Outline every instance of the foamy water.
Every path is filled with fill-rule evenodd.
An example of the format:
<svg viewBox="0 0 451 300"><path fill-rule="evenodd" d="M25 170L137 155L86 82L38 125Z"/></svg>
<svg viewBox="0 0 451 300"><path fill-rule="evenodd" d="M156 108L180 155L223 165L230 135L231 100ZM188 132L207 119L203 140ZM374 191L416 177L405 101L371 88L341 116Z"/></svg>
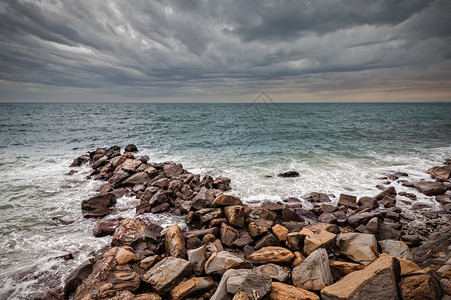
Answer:
<svg viewBox="0 0 451 300"><path fill-rule="evenodd" d="M82 218L80 201L95 195L102 182L85 179L90 169L84 166L73 176L66 175L73 157L99 146L125 145L132 142L154 162L174 160L193 173L227 176L232 179L232 193L240 196L245 202L267 199L277 201L287 197L301 197L311 192L323 192L334 195L337 202L340 192L359 196L373 196L379 192L375 185L383 183L382 176L396 172L405 172L410 175L405 180L414 181L430 178L426 171L429 167L440 164L451 155L451 105L372 105L282 105L276 108L265 105L270 111L256 110L257 119L249 114L253 106L233 105L162 105L1 105L0 122L0 217L0 299L29 299L51 286L61 285L66 275L94 252L110 241L110 237L96 238L91 235L95 220ZM118 212L110 216L133 217L135 199L124 197L117 202ZM405 191L417 194L418 201L438 207L434 199L393 181L398 192ZM183 219L165 214L148 216L163 227L175 223L183 224ZM297 178L278 178L277 173L295 169L301 175ZM73 224L63 225L51 218L65 216L74 220ZM50 259L70 252L75 259L67 261ZM398 201L398 205L406 209L410 208Z"/></svg>

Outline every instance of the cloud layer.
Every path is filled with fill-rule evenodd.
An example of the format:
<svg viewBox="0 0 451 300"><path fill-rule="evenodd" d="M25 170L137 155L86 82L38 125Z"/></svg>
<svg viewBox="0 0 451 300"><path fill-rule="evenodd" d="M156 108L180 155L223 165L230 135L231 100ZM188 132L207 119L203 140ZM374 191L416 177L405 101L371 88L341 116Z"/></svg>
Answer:
<svg viewBox="0 0 451 300"><path fill-rule="evenodd" d="M451 2L444 0L427 0L399 1L381 0L368 3L356 0L342 1L319 0L311 1L195 1L95 1L22 0L18 1L0 1L0 101L40 100L57 101L89 100L100 101L252 101L252 96L264 89L281 101L342 101L451 100L451 17Z"/></svg>

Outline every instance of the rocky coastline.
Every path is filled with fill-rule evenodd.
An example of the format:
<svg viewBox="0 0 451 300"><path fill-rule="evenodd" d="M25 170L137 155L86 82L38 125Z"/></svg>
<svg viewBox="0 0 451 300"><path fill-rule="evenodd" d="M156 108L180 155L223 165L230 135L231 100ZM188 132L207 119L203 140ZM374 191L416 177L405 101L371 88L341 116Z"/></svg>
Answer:
<svg viewBox="0 0 451 300"><path fill-rule="evenodd" d="M82 201L81 206L84 217L99 219L93 229L94 236L112 236L111 243L77 268L66 278L64 287L49 290L38 299L134 299L138 300L151 299L211 299L215 300L262 299L451 299L451 159L427 171L432 179L411 183L405 173L388 174L379 194L358 198L343 192L334 206L328 194L313 192L304 199L314 206L310 209L304 208L300 199L290 198L277 202L243 203L239 197L226 194L231 188L230 178L203 176L189 172L175 162L151 163L147 156L140 156L137 147L131 144L122 151L120 147L100 148L74 159L72 174L82 165L89 164L92 169L89 178L106 182L99 188L97 196ZM138 199L135 218L104 218L114 211L116 200L124 195ZM389 184L397 181L428 196L434 196L441 209L434 209L416 201L415 193L399 192ZM186 224L177 224L164 228L146 218L146 213L158 214L164 212L185 217ZM396 205L401 200L412 206L414 213L405 211ZM281 177L296 177L297 172L290 171L277 175ZM397 199L398 195L411 200Z"/></svg>

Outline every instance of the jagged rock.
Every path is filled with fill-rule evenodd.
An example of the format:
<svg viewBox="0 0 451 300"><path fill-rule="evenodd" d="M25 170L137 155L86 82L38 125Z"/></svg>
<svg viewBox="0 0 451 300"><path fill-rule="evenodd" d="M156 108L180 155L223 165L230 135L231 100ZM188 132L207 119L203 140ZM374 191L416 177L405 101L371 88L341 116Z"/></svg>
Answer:
<svg viewBox="0 0 451 300"><path fill-rule="evenodd" d="M194 277L192 278L180 283L176 287L171 290L170 295L171 300L183 300L183 299L196 297L201 295L205 292L209 290L214 286L215 282L209 277Z"/></svg>
<svg viewBox="0 0 451 300"><path fill-rule="evenodd" d="M231 180L229 178L221 176L220 176L216 178L213 183L213 187L222 191L226 191L232 189L230 188L230 184Z"/></svg>
<svg viewBox="0 0 451 300"><path fill-rule="evenodd" d="M260 236L265 233L269 231L273 224L273 221L267 220L258 220L254 222L250 222L248 225L248 228L249 232L252 237L256 237Z"/></svg>
<svg viewBox="0 0 451 300"><path fill-rule="evenodd" d="M121 169L127 172L129 172L134 173L139 166L143 164L142 163L140 160L134 159L126 159L120 166Z"/></svg>
<svg viewBox="0 0 451 300"><path fill-rule="evenodd" d="M386 195L381 201L380 199L380 204L384 206L386 208L394 207L396 203L396 199L397 198Z"/></svg>
<svg viewBox="0 0 451 300"><path fill-rule="evenodd" d="M131 174L130 173L123 170L120 170L114 174L108 181L111 185L115 187L119 185L122 181L129 177L130 177Z"/></svg>
<svg viewBox="0 0 451 300"><path fill-rule="evenodd" d="M357 199L356 196L344 194L340 194L339 200L337 206L341 206L340 205L353 209L359 208L356 202Z"/></svg>
<svg viewBox="0 0 451 300"><path fill-rule="evenodd" d="M137 260L137 259L134 253L133 254L133 249L129 247L120 247L119 249L118 247L115 257L116 261L118 265L124 265Z"/></svg>
<svg viewBox="0 0 451 300"><path fill-rule="evenodd" d="M162 260L155 265L142 276L143 281L144 281L151 285L154 290L158 293L167 293L185 278L191 274L192 266L189 262L183 259L179 258L171 257L167 257Z"/></svg>
<svg viewBox="0 0 451 300"><path fill-rule="evenodd" d="M326 300L359 299L372 299L376 300L399 299L397 287L397 283L399 276L399 263L396 258L390 256L382 255L382 256L362 270L353 272L347 275L337 282L322 289L321 294L322 299Z"/></svg>
<svg viewBox="0 0 451 300"><path fill-rule="evenodd" d="M294 253L293 251L294 257L294 258L291 264L291 267L294 268L301 264L304 260L305 258L299 251L295 251Z"/></svg>
<svg viewBox="0 0 451 300"><path fill-rule="evenodd" d="M400 231L395 229L391 226L387 224L384 222L379 222L379 239L382 240L390 239L393 240L399 240L400 238Z"/></svg>
<svg viewBox="0 0 451 300"><path fill-rule="evenodd" d="M257 241L254 247L255 250L261 249L261 248L269 246L279 246L279 244L278 240L275 236L268 232L267 234L266 234Z"/></svg>
<svg viewBox="0 0 451 300"><path fill-rule="evenodd" d="M334 214L326 213L324 213L320 215L318 219L318 222L328 223L332 224L336 224L338 219Z"/></svg>
<svg viewBox="0 0 451 300"><path fill-rule="evenodd" d="M214 200L215 198L211 191L204 187L201 187L201 189L193 200L192 207L197 210L199 210L205 207L209 207Z"/></svg>
<svg viewBox="0 0 451 300"><path fill-rule="evenodd" d="M451 178L451 165L446 165L444 166L435 166L427 170L427 174L428 172L430 174L432 178L439 180L447 180Z"/></svg>
<svg viewBox="0 0 451 300"><path fill-rule="evenodd" d="M287 240L287 236L289 232L287 228L281 225L277 224L276 225L271 228L271 229L273 233L277 238L280 242L286 241Z"/></svg>
<svg viewBox="0 0 451 300"><path fill-rule="evenodd" d="M280 299L287 300L321 300L316 294L303 289L299 288L289 285L277 282L272 282L271 286L271 290L269 294L269 299L272 300L282 300Z"/></svg>
<svg viewBox="0 0 451 300"><path fill-rule="evenodd" d="M305 237L304 242L303 250L306 255L309 255L319 248L331 249L335 244L336 234L324 230L310 234Z"/></svg>
<svg viewBox="0 0 451 300"><path fill-rule="evenodd" d="M170 204L166 202L157 205L151 208L151 213L156 214L165 212L169 210L170 206Z"/></svg>
<svg viewBox="0 0 451 300"><path fill-rule="evenodd" d="M116 266L116 261L114 256L109 256L101 259L97 260L93 267L92 271L89 275L78 287L75 293L74 299L83 299L87 296L93 293L100 293L100 288L102 284L104 284L110 274Z"/></svg>
<svg viewBox="0 0 451 300"><path fill-rule="evenodd" d="M253 241L252 237L246 232L247 233L242 234L239 238L234 241L232 245L235 247L241 248L252 243Z"/></svg>
<svg viewBox="0 0 451 300"><path fill-rule="evenodd" d="M265 201L261 203L261 207L262 207L269 210L274 212L278 214L280 214L284 206L282 203L278 202L277 203L272 201L266 200Z"/></svg>
<svg viewBox="0 0 451 300"><path fill-rule="evenodd" d="M244 291L239 291L241 292L236 293L233 298L232 300L248 300L250 299Z"/></svg>
<svg viewBox="0 0 451 300"><path fill-rule="evenodd" d="M294 254L289 250L285 248L281 247L273 246L268 247L264 247L254 252L248 256L248 260L253 263L259 264L274 263L289 263L294 259Z"/></svg>
<svg viewBox="0 0 451 300"><path fill-rule="evenodd" d="M355 233L342 233L337 235L337 249L339 253L345 255L350 259L354 261L365 265L369 264L373 261L378 258L377 241L375 236L371 234Z"/></svg>
<svg viewBox="0 0 451 300"><path fill-rule="evenodd" d="M197 276L201 275L204 269L205 263L207 259L207 250L206 245L202 245L201 247L194 249L188 250L187 253L189 262L193 265L193 271Z"/></svg>
<svg viewBox="0 0 451 300"><path fill-rule="evenodd" d="M145 258L140 261L139 266L141 269L148 270L154 263L160 259L157 255L153 255L155 256L149 256Z"/></svg>
<svg viewBox="0 0 451 300"><path fill-rule="evenodd" d="M106 281L111 287L105 291L112 290L118 291L125 290L135 291L139 289L140 285L140 275L132 271L115 271L110 273Z"/></svg>
<svg viewBox="0 0 451 300"><path fill-rule="evenodd" d="M311 193L306 196L307 201L317 203L331 202L331 201L328 195L324 193L314 192Z"/></svg>
<svg viewBox="0 0 451 300"><path fill-rule="evenodd" d="M395 198L397 194L396 190L393 186L389 186L373 198L378 201L382 200L385 196L389 196L390 197Z"/></svg>
<svg viewBox="0 0 451 300"><path fill-rule="evenodd" d="M260 266L254 267L254 270L261 273L265 274L270 277L274 280L276 280L280 282L286 282L289 277L290 273L290 269L289 268L270 263L271 264L265 264Z"/></svg>
<svg viewBox="0 0 451 300"><path fill-rule="evenodd" d="M130 185L142 184L144 183L151 179L149 175L145 172L140 172L132 175L121 182L121 185L125 185L123 186Z"/></svg>
<svg viewBox="0 0 451 300"><path fill-rule="evenodd" d="M84 164L85 164L89 163L90 159L90 156L86 154L75 158L70 166L71 167L78 167Z"/></svg>
<svg viewBox="0 0 451 300"><path fill-rule="evenodd" d="M398 258L402 258L410 260L414 260L412 254L409 249L409 248L404 242L395 240L387 240L378 241L382 252Z"/></svg>
<svg viewBox="0 0 451 300"><path fill-rule="evenodd" d="M216 252L212 254L205 264L205 274L211 274L220 275L224 274L227 270L240 268L246 265L242 259L228 251L219 251L221 252Z"/></svg>
<svg viewBox="0 0 451 300"><path fill-rule="evenodd" d="M177 224L171 226L166 229L165 238L166 251L167 251L170 256L181 258L185 258L186 257L186 253L185 238L181 231L181 230Z"/></svg>
<svg viewBox="0 0 451 300"><path fill-rule="evenodd" d="M362 212L349 216L347 220L348 224L355 228L359 226L360 225L368 223L369 220L380 215L379 213L375 212Z"/></svg>
<svg viewBox="0 0 451 300"><path fill-rule="evenodd" d="M429 268L410 273L402 277L399 285L401 293L402 299L441 299L442 294L439 282L437 276L434 271Z"/></svg>
<svg viewBox="0 0 451 300"><path fill-rule="evenodd" d="M137 149L136 145L132 144L128 144L124 149L125 152L138 152L138 147Z"/></svg>
<svg viewBox="0 0 451 300"><path fill-rule="evenodd" d="M303 241L305 238L306 237L298 232L292 232L288 234L287 237L286 245L290 250L295 251L301 250L303 243Z"/></svg>
<svg viewBox="0 0 451 300"><path fill-rule="evenodd" d="M379 207L379 203L378 202L375 198L371 197L364 196L364 197L359 198L358 202L357 202L359 206L365 208L374 209Z"/></svg>
<svg viewBox="0 0 451 300"><path fill-rule="evenodd" d="M419 271L421 268L415 263L413 261L401 258L397 258L400 264L401 272L400 271L401 276L403 276L413 272Z"/></svg>
<svg viewBox="0 0 451 300"><path fill-rule="evenodd" d="M227 292L227 282L230 276L235 275L233 274L238 274L238 270L230 269L225 272L222 276L220 282L216 291L209 300L230 300L232 299L232 295Z"/></svg>
<svg viewBox="0 0 451 300"><path fill-rule="evenodd" d="M282 211L281 220L285 222L295 221L299 222L303 222L304 220L301 216L291 209L289 208L283 208Z"/></svg>
<svg viewBox="0 0 451 300"><path fill-rule="evenodd" d="M227 206L223 208L224 212L229 224L236 227L243 227L245 224L245 217L244 206L236 205L234 206Z"/></svg>
<svg viewBox="0 0 451 300"><path fill-rule="evenodd" d="M293 285L297 286L297 287L309 290L318 291L322 289L328 285L332 284L333 280L332 275L330 269L328 255L325 249L320 248L316 250L312 253L298 266L293 269L292 274Z"/></svg>
<svg viewBox="0 0 451 300"><path fill-rule="evenodd" d="M114 194L112 193L107 193L109 194L95 196L88 199L87 200L83 200L81 204L83 210L91 211L99 209L105 209L112 206L116 204L116 198Z"/></svg>
<svg viewBox="0 0 451 300"><path fill-rule="evenodd" d="M229 206L242 205L242 204L241 200L237 197L235 196L223 194L214 199L215 200L211 203L211 207L220 207Z"/></svg>
<svg viewBox="0 0 451 300"><path fill-rule="evenodd" d="M428 196L432 196L444 194L447 190L445 186L442 182L418 182L414 184L415 188L422 193Z"/></svg>
<svg viewBox="0 0 451 300"><path fill-rule="evenodd" d="M64 291L64 293L66 296L76 291L77 287L90 275L93 269L94 261L94 259L88 259L72 271L69 275L65 280Z"/></svg>
<svg viewBox="0 0 451 300"><path fill-rule="evenodd" d="M137 219L122 219L119 226L114 233L113 238L111 244L114 246L127 245L131 245L138 242L158 242L158 239L154 232L152 232L151 228L141 221Z"/></svg>
<svg viewBox="0 0 451 300"><path fill-rule="evenodd" d="M173 178L183 173L183 167L181 164L177 164L170 162L172 163L165 164L163 168L164 173L166 177L171 178Z"/></svg>
<svg viewBox="0 0 451 300"><path fill-rule="evenodd" d="M229 247L232 247L234 241L239 238L239 233L237 230L230 226L224 223L222 223L220 229L221 242L225 245Z"/></svg>
<svg viewBox="0 0 451 300"><path fill-rule="evenodd" d="M353 272L361 270L365 268L365 266L360 264L348 262L336 261L330 260L329 263L332 275L333 275L334 281L337 281L343 277Z"/></svg>
<svg viewBox="0 0 451 300"><path fill-rule="evenodd" d="M97 209L89 211L84 211L83 213L83 217L86 218L102 218L113 212L113 209L105 208L100 208L102 209Z"/></svg>
<svg viewBox="0 0 451 300"><path fill-rule="evenodd" d="M110 162L114 168L116 168L120 165L126 161L126 158L122 156L117 156L113 158L110 161Z"/></svg>
<svg viewBox="0 0 451 300"><path fill-rule="evenodd" d="M251 270L245 270L241 269L230 275L227 280L226 286L227 292L231 294L235 294L243 290L251 300L259 300L263 298L271 289L271 283L272 281L270 277L264 274Z"/></svg>

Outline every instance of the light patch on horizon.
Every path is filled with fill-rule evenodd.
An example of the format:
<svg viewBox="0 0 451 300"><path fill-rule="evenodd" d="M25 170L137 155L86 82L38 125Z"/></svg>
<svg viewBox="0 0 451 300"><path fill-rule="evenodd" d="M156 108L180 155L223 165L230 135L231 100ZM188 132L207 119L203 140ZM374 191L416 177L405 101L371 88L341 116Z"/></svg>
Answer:
<svg viewBox="0 0 451 300"><path fill-rule="evenodd" d="M451 2L442 0L389 1L383 0L368 5L359 1L339 1L333 4L325 0L316 1L312 3L268 0L257 5L239 1L139 1L132 4L126 1L105 2L79 1L0 1L0 102L30 101L155 102L250 102L261 91L266 91L278 102L397 101L451 101L451 19L447 16L451 8Z"/></svg>

